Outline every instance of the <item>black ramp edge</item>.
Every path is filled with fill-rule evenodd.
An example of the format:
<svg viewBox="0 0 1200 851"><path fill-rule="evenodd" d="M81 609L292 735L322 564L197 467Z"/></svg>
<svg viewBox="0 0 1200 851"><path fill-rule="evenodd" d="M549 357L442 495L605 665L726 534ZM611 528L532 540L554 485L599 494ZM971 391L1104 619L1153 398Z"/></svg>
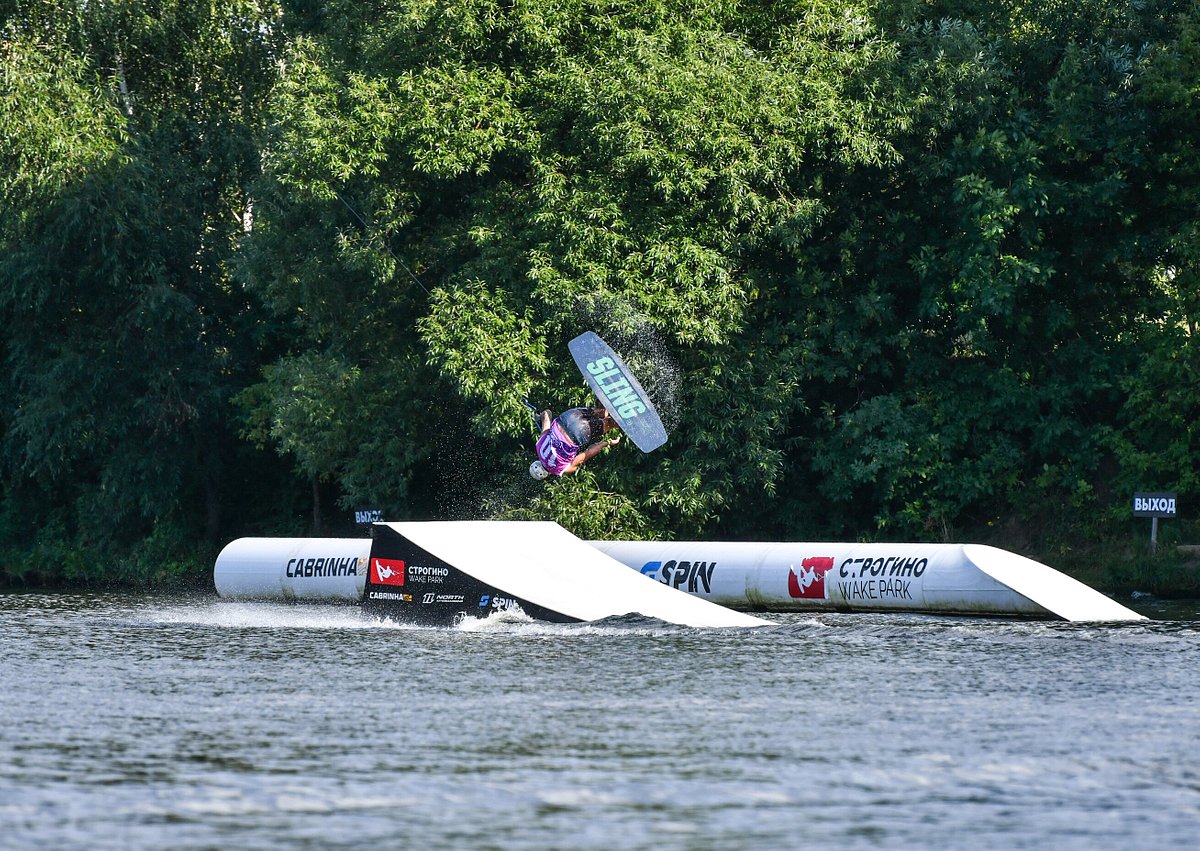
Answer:
<svg viewBox="0 0 1200 851"><path fill-rule="evenodd" d="M500 587L483 582L418 546L391 525L375 524L372 528L372 543L363 599L363 610L376 617L387 617L398 622L424 626L453 627L465 617L484 617L496 611L518 608L532 618L552 622L575 622L579 620L519 597Z"/></svg>

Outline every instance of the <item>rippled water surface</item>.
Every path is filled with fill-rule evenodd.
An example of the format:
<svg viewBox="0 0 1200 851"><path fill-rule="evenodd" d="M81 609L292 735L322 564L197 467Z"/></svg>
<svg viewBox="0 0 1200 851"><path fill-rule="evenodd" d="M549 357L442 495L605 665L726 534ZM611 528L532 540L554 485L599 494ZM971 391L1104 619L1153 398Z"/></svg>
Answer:
<svg viewBox="0 0 1200 851"><path fill-rule="evenodd" d="M750 631L704 631L635 620L577 626L492 622L457 630L411 629L367 619L354 608L227 603L208 598L0 594L0 847L166 848L511 847L548 848L1067 848L1194 847L1200 832L1200 630L1195 608L1136 603L1153 624L1108 626L884 615L770 616L778 626Z"/></svg>

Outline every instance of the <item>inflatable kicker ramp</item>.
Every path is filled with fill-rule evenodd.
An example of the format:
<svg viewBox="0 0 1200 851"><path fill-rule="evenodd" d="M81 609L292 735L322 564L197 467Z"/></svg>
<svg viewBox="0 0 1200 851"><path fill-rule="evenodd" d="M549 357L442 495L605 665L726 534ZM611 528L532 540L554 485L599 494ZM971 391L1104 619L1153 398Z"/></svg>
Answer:
<svg viewBox="0 0 1200 851"><path fill-rule="evenodd" d="M813 611L879 612L900 611L961 615L1060 618L1071 621L1138 621L1146 618L1078 581L1034 560L994 547L973 544L749 542L584 542L552 522L451 522L374 524L372 538L307 539L243 538L227 544L214 565L214 585L222 599L358 602L373 612L410 622L442 625L464 616L484 616L496 610L520 607L529 616L552 621L583 621L636 612L670 622L700 626L749 626L763 622L721 607L782 612Z"/></svg>
<svg viewBox="0 0 1200 851"><path fill-rule="evenodd" d="M636 613L671 623L699 627L744 627L768 625L767 621L694 597L645 578L551 522L489 521L375 523L363 603L367 610L406 622L440 626L499 610L519 609L534 619L561 622L590 621Z"/></svg>

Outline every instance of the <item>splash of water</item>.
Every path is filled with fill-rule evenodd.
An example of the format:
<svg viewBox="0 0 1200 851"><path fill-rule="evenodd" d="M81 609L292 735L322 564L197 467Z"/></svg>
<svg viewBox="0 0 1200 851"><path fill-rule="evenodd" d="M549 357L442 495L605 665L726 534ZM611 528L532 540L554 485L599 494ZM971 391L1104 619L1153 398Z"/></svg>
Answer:
<svg viewBox="0 0 1200 851"><path fill-rule="evenodd" d="M589 326L618 352L651 398L668 432L672 432L680 420L682 377L679 365L661 334L644 314L638 312L627 300L607 293L580 307L581 321Z"/></svg>
<svg viewBox="0 0 1200 851"><path fill-rule="evenodd" d="M409 626L365 616L359 607L322 604L297 605L288 603L216 601L189 605L155 607L145 614L151 623L195 625L235 629L248 628L331 629L352 630L413 628Z"/></svg>

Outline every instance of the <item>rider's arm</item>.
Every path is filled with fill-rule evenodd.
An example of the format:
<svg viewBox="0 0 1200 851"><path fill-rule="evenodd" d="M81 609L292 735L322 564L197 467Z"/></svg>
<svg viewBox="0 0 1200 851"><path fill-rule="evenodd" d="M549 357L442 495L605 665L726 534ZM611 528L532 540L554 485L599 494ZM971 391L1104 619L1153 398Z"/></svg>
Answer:
<svg viewBox="0 0 1200 851"><path fill-rule="evenodd" d="M541 415L541 433L544 434L551 428L552 420L549 411L543 411Z"/></svg>
<svg viewBox="0 0 1200 851"><path fill-rule="evenodd" d="M582 452L578 454L569 466L563 470L563 475L565 475L576 472L582 465L609 446L616 445L620 440L620 436L614 438L598 442L590 446Z"/></svg>

